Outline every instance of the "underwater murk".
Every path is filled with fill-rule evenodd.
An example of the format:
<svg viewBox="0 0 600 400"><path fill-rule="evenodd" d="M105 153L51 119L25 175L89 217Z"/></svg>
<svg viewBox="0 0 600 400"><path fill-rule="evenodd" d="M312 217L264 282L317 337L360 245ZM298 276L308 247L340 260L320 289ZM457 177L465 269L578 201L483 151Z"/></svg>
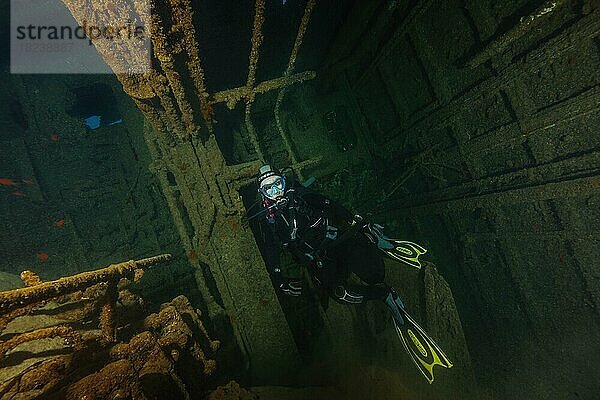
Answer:
<svg viewBox="0 0 600 400"><path fill-rule="evenodd" d="M597 399L600 388L597 360L600 353L600 234L600 163L599 10L595 1L313 0L14 0L0 4L3 22L0 99L0 400L50 399L83 400L127 399L282 400L326 399L413 400Z"/></svg>

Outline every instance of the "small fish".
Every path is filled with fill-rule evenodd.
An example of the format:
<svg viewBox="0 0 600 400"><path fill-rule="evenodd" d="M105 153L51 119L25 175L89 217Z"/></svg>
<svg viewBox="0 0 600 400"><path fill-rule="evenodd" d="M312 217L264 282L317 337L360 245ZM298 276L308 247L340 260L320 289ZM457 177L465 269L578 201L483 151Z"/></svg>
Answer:
<svg viewBox="0 0 600 400"><path fill-rule="evenodd" d="M102 124L102 120L101 116L94 115L86 118L85 117L84 123L88 128L93 130L99 128Z"/></svg>
<svg viewBox="0 0 600 400"><path fill-rule="evenodd" d="M18 191L10 193L15 196L26 196L25 193Z"/></svg>
<svg viewBox="0 0 600 400"><path fill-rule="evenodd" d="M48 260L49 258L49 257L48 253L44 252L38 252L36 255L36 257L38 260L43 262Z"/></svg>
<svg viewBox="0 0 600 400"><path fill-rule="evenodd" d="M62 219L57 221L54 223L55 226L59 228L63 228L65 225L65 221L66 220Z"/></svg>
<svg viewBox="0 0 600 400"><path fill-rule="evenodd" d="M59 138L59 135L55 133L54 133L50 135L50 140L54 142L58 142Z"/></svg>
<svg viewBox="0 0 600 400"><path fill-rule="evenodd" d="M23 179L22 182L29 185L32 184L33 184L33 180L31 179Z"/></svg>
<svg viewBox="0 0 600 400"><path fill-rule="evenodd" d="M16 182L10 179L6 178L0 178L0 185L10 186L14 186L18 185Z"/></svg>

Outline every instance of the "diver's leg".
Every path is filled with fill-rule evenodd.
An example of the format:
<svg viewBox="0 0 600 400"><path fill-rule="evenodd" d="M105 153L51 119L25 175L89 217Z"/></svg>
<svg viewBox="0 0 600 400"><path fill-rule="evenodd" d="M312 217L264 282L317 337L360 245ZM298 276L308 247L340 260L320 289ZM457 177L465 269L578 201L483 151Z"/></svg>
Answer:
<svg viewBox="0 0 600 400"><path fill-rule="evenodd" d="M406 350L417 367L430 383L434 382L433 369L434 365L440 365L449 369L453 365L440 348L415 321L408 313L404 305L393 288L384 283L385 267L381 254L372 243L358 240L351 241L345 248L345 253L340 257L350 270L368 285L355 285L337 284L332 296L336 301L347 304L359 304L369 300L379 299L385 302L392 314L396 331Z"/></svg>
<svg viewBox="0 0 600 400"><path fill-rule="evenodd" d="M342 262L347 266L348 270L357 276L368 285L382 285L385 278L385 268L383 254L377 249L375 245L362 236L349 241L341 255Z"/></svg>
<svg viewBox="0 0 600 400"><path fill-rule="evenodd" d="M339 245L331 255L335 265L337 273L333 278L329 287L329 292L332 298L337 301L344 304L359 304L366 301L379 299L383 301L389 292L389 287L384 283L385 271L382 256L372 244L362 238L353 238ZM359 277L367 285L350 284L346 281L350 272Z"/></svg>
<svg viewBox="0 0 600 400"><path fill-rule="evenodd" d="M373 285L363 285L349 284L346 282L338 282L329 292L330 296L335 300L343 304L359 304L373 300L380 300L384 301L390 290L390 287L384 283L381 283Z"/></svg>
<svg viewBox="0 0 600 400"><path fill-rule="evenodd" d="M361 304L366 301L364 294L353 290L346 287L345 285L340 284L331 290L329 292L330 296L335 300L340 303L350 305Z"/></svg>

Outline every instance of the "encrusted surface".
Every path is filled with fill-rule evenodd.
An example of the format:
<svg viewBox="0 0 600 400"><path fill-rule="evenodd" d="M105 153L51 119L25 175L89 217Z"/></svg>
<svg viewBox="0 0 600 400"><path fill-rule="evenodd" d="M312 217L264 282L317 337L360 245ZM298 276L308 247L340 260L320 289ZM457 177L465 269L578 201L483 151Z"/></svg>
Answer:
<svg viewBox="0 0 600 400"><path fill-rule="evenodd" d="M91 336L66 325L61 325L35 329L40 320L31 320L29 326L21 323L21 328L34 330L20 334L0 343L0 350L4 360L10 364L17 360L9 353L16 348L21 352L28 352L33 361L21 360L23 368L2 369L0 391L2 398L34 399L43 396L49 399L98 399L129 398L133 399L170 398L191 399L190 393L197 394L206 389L206 377L214 373L217 364L212 358L219 347L219 342L209 337L200 318L200 312L191 307L186 297L180 296L169 303L163 304L160 311L149 315L139 322L126 310L136 304L124 301L119 310L119 314L128 316L112 320L116 331L122 334L108 341L101 330L99 336ZM127 331L124 324L138 326L141 331L137 333L127 333L131 338L121 336ZM45 352L50 353L71 347L70 354L41 357ZM61 306L57 304L44 310L51 313ZM113 339L124 341L113 345ZM58 337L62 342L55 342Z"/></svg>

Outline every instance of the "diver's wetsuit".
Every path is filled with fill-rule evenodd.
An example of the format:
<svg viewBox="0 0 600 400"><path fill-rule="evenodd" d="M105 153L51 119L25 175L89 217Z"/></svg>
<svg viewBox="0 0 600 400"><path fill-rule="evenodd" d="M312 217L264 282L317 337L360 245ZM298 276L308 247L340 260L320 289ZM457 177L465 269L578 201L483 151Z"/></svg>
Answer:
<svg viewBox="0 0 600 400"><path fill-rule="evenodd" d="M296 261L307 266L314 281L328 292L333 299L345 304L359 304L368 300L381 299L388 307L392 315L396 332L416 366L429 382L433 382L433 369L436 364L449 369L453 365L440 348L408 313L403 303L394 289L384 283L384 265L381 252L420 269L419 256L427 251L415 243L386 238L382 231L383 227L375 224L366 224L362 218L352 215L348 210L319 194L302 187L286 189L284 179L267 164L261 168L258 180L267 215L264 221L268 228L262 229L265 242L264 259L276 285L287 295L300 296L302 287L296 282L284 279L278 266L281 246L290 251ZM347 285L350 272L359 277L365 284Z"/></svg>
<svg viewBox="0 0 600 400"><path fill-rule="evenodd" d="M377 247L359 231L354 235L336 243L330 243L338 240L350 226L355 217L342 206L319 194L302 187L286 190L285 197L287 204L268 213L266 219L267 229L263 229L265 242L264 254L265 262L277 286L285 282L278 267L280 250L283 247L289 251L297 262L307 266L311 275L317 284L324 288L335 300L347 304L355 304L374 299L384 299L390 292L390 287L383 283L385 272L382 256ZM349 285L346 280L351 272L363 281L365 285Z"/></svg>

